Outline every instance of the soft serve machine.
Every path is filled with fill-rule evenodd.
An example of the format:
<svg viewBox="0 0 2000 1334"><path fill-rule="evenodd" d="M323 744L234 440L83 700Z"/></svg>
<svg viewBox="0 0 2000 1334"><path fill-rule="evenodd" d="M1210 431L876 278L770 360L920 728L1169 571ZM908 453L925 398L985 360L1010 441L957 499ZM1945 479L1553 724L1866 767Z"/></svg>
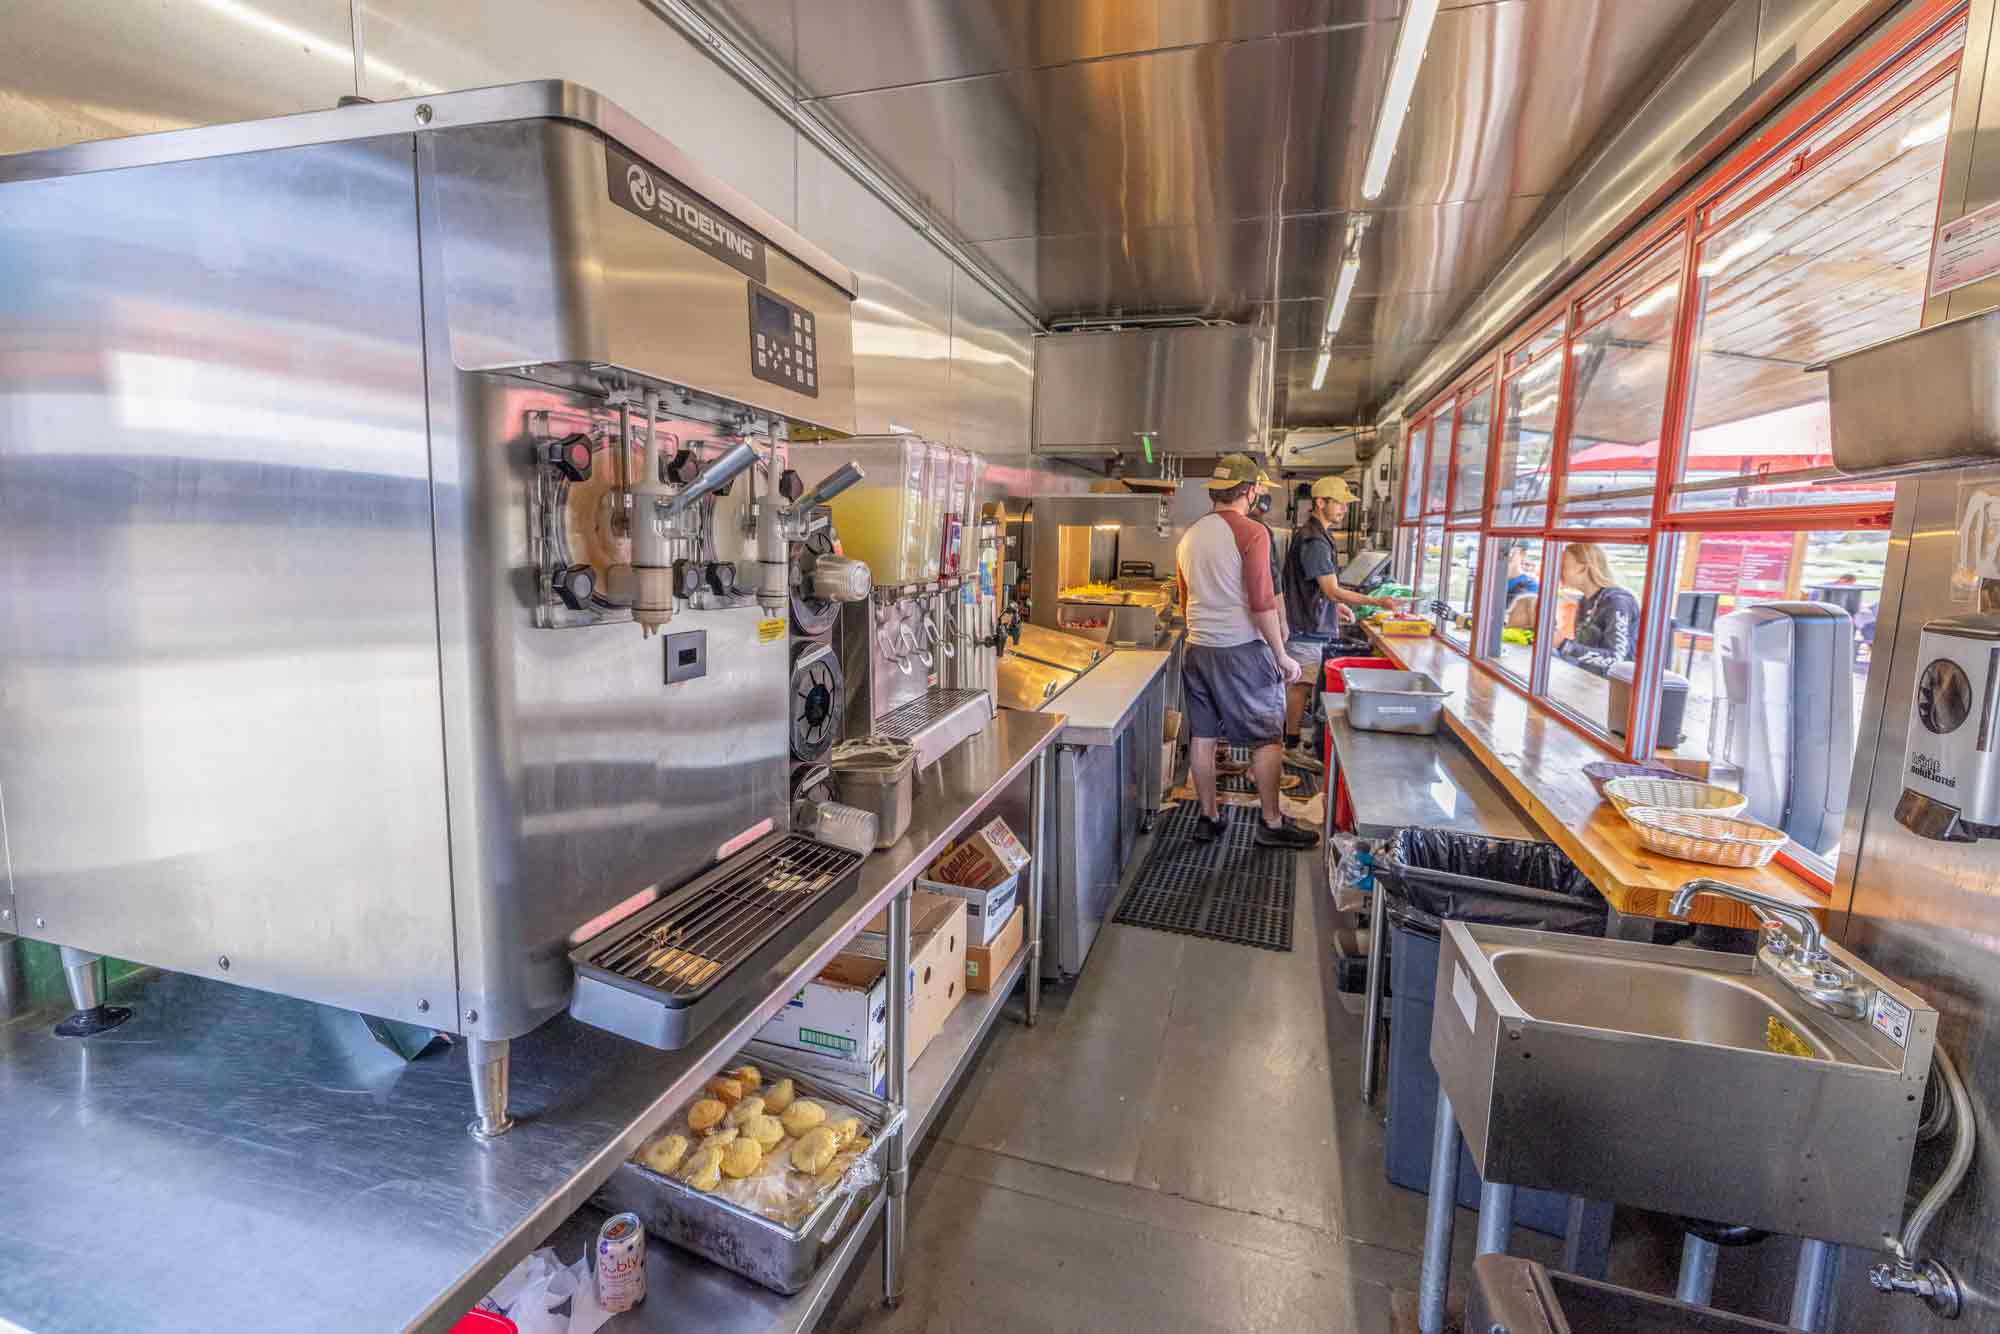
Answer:
<svg viewBox="0 0 2000 1334"><path fill-rule="evenodd" d="M786 458L793 424L853 430L852 273L588 89L543 81L0 158L0 770L0 929L61 946L77 1011L63 1031L85 1036L117 1023L96 957L104 954L455 1034L470 1042L479 1135L507 1129L508 1042L562 1011L661 1046L683 1041L836 906L860 856L790 832L787 621L794 604L870 610L868 571L834 549L823 505L862 476L833 443L811 495Z"/></svg>

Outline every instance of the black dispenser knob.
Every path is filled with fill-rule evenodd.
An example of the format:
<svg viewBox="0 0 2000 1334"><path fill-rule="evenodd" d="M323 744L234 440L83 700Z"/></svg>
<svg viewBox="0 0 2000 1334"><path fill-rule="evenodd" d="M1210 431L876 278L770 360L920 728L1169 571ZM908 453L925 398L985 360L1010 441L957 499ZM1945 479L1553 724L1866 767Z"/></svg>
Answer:
<svg viewBox="0 0 2000 1334"><path fill-rule="evenodd" d="M668 480L674 484L684 486L692 482L701 474L701 464L698 452L691 448L685 447L678 449L667 465Z"/></svg>
<svg viewBox="0 0 2000 1334"><path fill-rule="evenodd" d="M797 501L804 493L804 482L795 470L788 468L782 472L778 485L779 494L789 503Z"/></svg>
<svg viewBox="0 0 2000 1334"><path fill-rule="evenodd" d="M591 476L594 443L589 435L578 432L548 446L548 461L570 482L583 482Z"/></svg>
<svg viewBox="0 0 2000 1334"><path fill-rule="evenodd" d="M703 585L703 570L702 563L696 560L682 558L675 561L673 567L673 591L675 596L685 599L693 596Z"/></svg>
<svg viewBox="0 0 2000 1334"><path fill-rule="evenodd" d="M595 573L589 565L574 565L556 573L553 582L556 593L567 607L576 610L582 610L590 603L595 591Z"/></svg>
<svg viewBox="0 0 2000 1334"><path fill-rule="evenodd" d="M735 562L720 561L710 564L707 569L706 577L709 588L719 596L733 596L737 589L737 572Z"/></svg>

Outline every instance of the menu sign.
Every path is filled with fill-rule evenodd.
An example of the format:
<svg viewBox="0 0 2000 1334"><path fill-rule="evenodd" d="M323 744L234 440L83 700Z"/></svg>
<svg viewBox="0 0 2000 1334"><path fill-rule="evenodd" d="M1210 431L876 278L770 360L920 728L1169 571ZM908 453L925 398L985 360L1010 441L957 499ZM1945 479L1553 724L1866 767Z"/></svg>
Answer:
<svg viewBox="0 0 2000 1334"><path fill-rule="evenodd" d="M1748 535L1741 537L1704 536L1697 551L1693 587L1694 591L1740 596L1783 595L1787 590L1794 543L1791 535Z"/></svg>

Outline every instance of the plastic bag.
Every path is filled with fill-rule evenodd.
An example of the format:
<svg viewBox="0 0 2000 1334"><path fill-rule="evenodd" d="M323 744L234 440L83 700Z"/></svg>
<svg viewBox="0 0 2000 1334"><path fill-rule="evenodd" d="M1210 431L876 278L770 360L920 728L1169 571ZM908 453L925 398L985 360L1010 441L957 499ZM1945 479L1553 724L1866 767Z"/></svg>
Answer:
<svg viewBox="0 0 2000 1334"><path fill-rule="evenodd" d="M1332 837L1337 859L1332 886L1337 897L1343 894L1371 892L1375 888L1376 846L1375 841L1352 834L1335 833Z"/></svg>
<svg viewBox="0 0 2000 1334"><path fill-rule="evenodd" d="M521 1334L593 1334L610 1316L597 1305L594 1283L587 1256L568 1266L561 1265L553 1248L543 1248L520 1261L480 1305L508 1316ZM568 1303L569 1311L559 1310Z"/></svg>
<svg viewBox="0 0 2000 1334"><path fill-rule="evenodd" d="M1385 912L1395 924L1437 935L1445 919L1577 934L1602 935L1609 906L1584 874L1553 844L1483 837L1433 829L1405 829L1397 835L1386 878L1393 881Z"/></svg>

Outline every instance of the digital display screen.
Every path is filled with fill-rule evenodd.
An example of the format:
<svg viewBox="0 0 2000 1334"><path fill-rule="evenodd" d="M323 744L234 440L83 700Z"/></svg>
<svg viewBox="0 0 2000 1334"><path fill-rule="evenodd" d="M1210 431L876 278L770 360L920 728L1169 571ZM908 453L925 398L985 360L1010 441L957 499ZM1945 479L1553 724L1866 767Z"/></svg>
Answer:
<svg viewBox="0 0 2000 1334"><path fill-rule="evenodd" d="M783 304L760 292L753 291L754 331L762 333L769 339L785 342L791 341L793 328L791 312Z"/></svg>

